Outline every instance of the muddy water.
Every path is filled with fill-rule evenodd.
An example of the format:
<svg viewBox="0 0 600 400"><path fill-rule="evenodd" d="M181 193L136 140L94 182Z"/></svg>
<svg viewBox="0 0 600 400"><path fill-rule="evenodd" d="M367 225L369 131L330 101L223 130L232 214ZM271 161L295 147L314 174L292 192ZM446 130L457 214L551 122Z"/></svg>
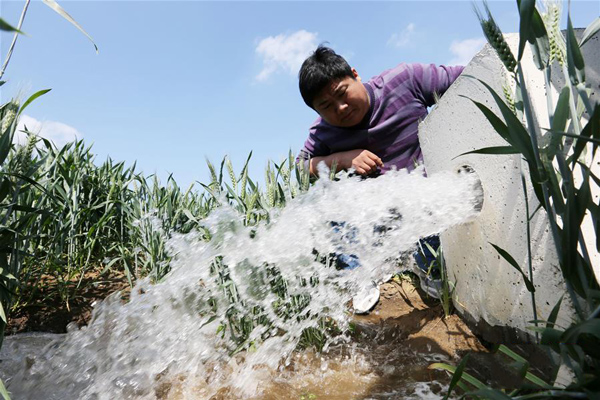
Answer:
<svg viewBox="0 0 600 400"><path fill-rule="evenodd" d="M288 366L275 371L257 366L260 394L246 398L260 400L309 399L346 399L437 399L443 397L443 389L449 378L442 374L427 370L428 364L442 360L448 361L448 356L441 354L430 354L424 357L412 349L399 349L400 343L375 344L362 342L348 347L334 347L326 354L316 354L310 351L304 351L294 355ZM64 335L53 334L42 336L32 336L28 334L21 334L7 339L6 346L1 355L0 376L4 382L11 382L10 375L23 367L32 369L36 361L36 356L50 343L57 344L64 340ZM162 399L238 399L245 398L232 393L231 388L225 386L220 388L215 395L210 387L211 381L200 378L195 382L189 382L194 378L183 376L165 381L158 375L151 398ZM22 355L19 359L9 357L6 353L16 351ZM243 357L236 357L236 363L244 363Z"/></svg>
<svg viewBox="0 0 600 400"><path fill-rule="evenodd" d="M355 333L349 343L331 347L327 353L316 353L310 350L296 351L287 364L274 369L259 365L255 365L258 395L243 397L226 384L226 376L245 362L244 355L238 355L227 363L213 366L222 373L195 377L183 375L175 378L167 374L157 374L148 398L165 399L253 399L257 400L312 399L348 400L353 399L442 399L450 379L445 373L428 369L429 365L436 362L456 363L458 355L467 351L484 352L485 350L457 316L443 317L442 311L435 301L422 296L409 282L395 280L383 285L380 301L370 315L354 317ZM7 337L0 355L0 377L10 384L11 376L24 368L33 369L40 355L64 341L67 335L33 333ZM221 386L216 392L213 385Z"/></svg>

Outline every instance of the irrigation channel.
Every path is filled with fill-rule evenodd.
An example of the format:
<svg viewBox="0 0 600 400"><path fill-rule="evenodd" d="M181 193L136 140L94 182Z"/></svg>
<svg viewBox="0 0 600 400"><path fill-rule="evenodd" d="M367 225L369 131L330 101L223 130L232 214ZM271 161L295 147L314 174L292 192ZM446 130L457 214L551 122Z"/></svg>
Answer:
<svg viewBox="0 0 600 400"><path fill-rule="evenodd" d="M161 283L138 282L126 304L113 295L95 307L90 325L61 335L42 334L7 337L3 349L1 375L14 399L149 399L159 398L204 399L262 399L441 398L449 380L444 374L426 369L434 361L453 361L434 343L426 343L424 353L402 343L397 330L382 328L363 322L351 313L351 296L369 284L386 280L399 270L398 259L414 250L417 239L474 219L482 197L475 174L440 173L426 178L420 169L409 173L394 170L374 180L343 176L338 182L322 179L307 193L290 202L267 223L251 229L242 224L236 212L222 205L203 222L212 235L208 242L195 233L174 237L169 241L173 255L172 270ZM330 266L323 254L350 254L361 266L343 270ZM319 337L322 353L301 345L312 335ZM241 342L240 337L249 325L250 330Z"/></svg>

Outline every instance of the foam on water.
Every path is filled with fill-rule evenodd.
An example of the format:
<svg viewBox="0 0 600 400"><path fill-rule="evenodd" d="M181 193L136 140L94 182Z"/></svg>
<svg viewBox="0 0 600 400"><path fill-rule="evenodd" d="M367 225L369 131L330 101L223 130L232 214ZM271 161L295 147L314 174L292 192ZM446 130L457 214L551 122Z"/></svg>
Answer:
<svg viewBox="0 0 600 400"><path fill-rule="evenodd" d="M176 382L180 398L205 399L227 390L229 398L262 398L260 394L272 383L274 374L286 370L298 354L294 352L305 329L318 327L324 319L344 332L349 325L348 301L364 285L398 271L397 260L401 254L411 250L419 238L433 234L474 217L480 199L474 174L441 173L425 178L421 169L409 174L403 171L392 171L376 179L343 178L335 183L321 178L309 192L289 202L283 210L272 212L270 223L253 228L243 227L241 215L227 206L220 207L203 222L213 236L210 242L201 241L199 234L180 235L171 239L172 270L162 282L153 285L141 280L132 291L131 300L123 305L115 295L97 306L90 324L82 329L70 331L64 341L48 348L7 382L15 398L72 399L156 398L157 384ZM249 315L251 309L257 310L253 318L271 321L268 325L257 325L241 345L234 340L238 333L228 327L228 315ZM340 270L323 264L315 254L326 255L331 253L352 255L361 265L353 270ZM277 311L276 305L297 297L311 300L291 318ZM287 296L274 293L271 283L273 278L266 270L276 271L287 283ZM227 266L228 288L215 279L214 257L222 257L222 264ZM325 349L348 342L345 335L326 337ZM352 360L368 372L370 367L366 358ZM317 371L315 376L303 375L305 379L318 379L324 371ZM232 293L240 300L231 304Z"/></svg>

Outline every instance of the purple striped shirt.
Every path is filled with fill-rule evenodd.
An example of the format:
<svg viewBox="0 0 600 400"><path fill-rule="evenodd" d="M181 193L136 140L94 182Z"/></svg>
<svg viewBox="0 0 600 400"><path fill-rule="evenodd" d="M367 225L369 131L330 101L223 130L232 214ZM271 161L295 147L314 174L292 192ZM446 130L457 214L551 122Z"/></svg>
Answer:
<svg viewBox="0 0 600 400"><path fill-rule="evenodd" d="M415 164L423 161L417 134L419 121L427 116L427 107L435 105L434 92L440 96L446 91L463 70L463 66L452 67L420 64L408 64L402 63L396 67L385 71L381 74L372 78L364 84L370 97L370 108L362 122L354 127L346 128L332 126L319 117L310 128L308 138L298 157L299 160L306 160L315 156L326 156L334 153L356 149L366 149L380 157L384 164L380 172L385 172L393 167L413 169Z"/></svg>

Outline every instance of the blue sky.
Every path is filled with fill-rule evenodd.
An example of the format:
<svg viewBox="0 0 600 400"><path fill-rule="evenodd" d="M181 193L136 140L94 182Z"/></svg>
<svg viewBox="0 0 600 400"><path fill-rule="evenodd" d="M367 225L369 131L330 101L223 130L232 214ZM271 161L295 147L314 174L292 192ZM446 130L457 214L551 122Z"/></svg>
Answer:
<svg viewBox="0 0 600 400"><path fill-rule="evenodd" d="M85 1L58 1L93 38L99 49L98 55L89 41L70 24L39 1L32 1L22 28L29 36L19 38L11 61L3 79L9 81L0 89L3 102L18 94L24 97L40 89L52 88L51 92L39 99L26 110L25 122L60 143L77 135L92 144L99 163L107 156L138 165L146 174L157 173L163 180L172 172L180 185L209 180L204 156L217 163L228 154L239 171L252 149L251 175L260 182L267 159L279 161L291 149L295 154L300 149L316 114L303 104L297 88L297 71L301 62L317 44L326 41L367 79L402 62L460 63L474 54L484 41L470 1L421 1L388 2L323 2ZM518 14L514 1L492 1L489 8L505 33L518 31ZM572 1L572 16L575 26L584 27L600 15L600 1ZM24 1L1 0L0 16L16 26ZM12 35L2 32L0 47L3 61Z"/></svg>

